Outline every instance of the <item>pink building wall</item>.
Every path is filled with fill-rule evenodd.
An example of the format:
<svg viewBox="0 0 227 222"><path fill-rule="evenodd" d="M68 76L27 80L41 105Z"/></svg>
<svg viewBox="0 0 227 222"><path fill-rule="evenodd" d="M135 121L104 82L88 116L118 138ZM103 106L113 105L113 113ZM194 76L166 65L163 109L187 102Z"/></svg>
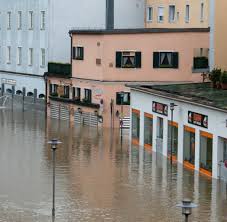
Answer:
<svg viewBox="0 0 227 222"><path fill-rule="evenodd" d="M172 33L169 32L165 33L121 34L107 34L101 35L85 34L73 34L73 46L84 46L84 61L77 60L73 60L73 77L80 78L101 80L110 81L197 81L201 80L201 73L192 73L193 61L193 55L194 49L209 48L209 32L184 32ZM117 68L115 66L115 61L116 51L125 51L123 50L142 51L142 68L133 69ZM165 68L153 69L153 51L174 51L179 52L179 69L169 69ZM96 65L96 58L101 58L103 64L99 65ZM100 42L100 46L96 45ZM109 67L112 63L113 67Z"/></svg>

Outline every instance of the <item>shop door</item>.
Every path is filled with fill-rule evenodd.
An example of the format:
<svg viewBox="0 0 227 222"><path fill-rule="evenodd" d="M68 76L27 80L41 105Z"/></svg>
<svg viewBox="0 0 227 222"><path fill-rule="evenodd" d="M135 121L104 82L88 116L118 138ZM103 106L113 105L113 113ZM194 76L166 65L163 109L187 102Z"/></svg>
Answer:
<svg viewBox="0 0 227 222"><path fill-rule="evenodd" d="M157 133L156 144L156 148L157 152L162 153L163 153L163 118L159 117L157 117Z"/></svg>

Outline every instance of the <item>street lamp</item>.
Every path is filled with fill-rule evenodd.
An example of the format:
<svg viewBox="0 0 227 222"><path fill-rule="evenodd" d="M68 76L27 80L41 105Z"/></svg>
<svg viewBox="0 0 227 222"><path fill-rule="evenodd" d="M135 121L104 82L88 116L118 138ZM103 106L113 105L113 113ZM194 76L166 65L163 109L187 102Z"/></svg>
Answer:
<svg viewBox="0 0 227 222"><path fill-rule="evenodd" d="M53 158L52 156L53 160L53 194L52 205L53 203L52 208L52 217L55 217L55 152L57 148L57 145L63 143L57 139L53 138L55 139L53 139L49 141L48 140L48 144L51 144L51 148L53 152Z"/></svg>
<svg viewBox="0 0 227 222"><path fill-rule="evenodd" d="M170 161L172 166L172 157L173 143L173 113L175 106L178 106L176 104L172 103L170 103L171 117L171 133L170 131L171 135L171 136L170 140L171 138L170 144L171 142L170 149Z"/></svg>
<svg viewBox="0 0 227 222"><path fill-rule="evenodd" d="M192 208L196 208L197 206L196 204L192 203L190 199L183 199L182 203L175 205L178 207L182 208L182 214L185 215L185 222L188 222L188 219L189 215L193 214L192 213Z"/></svg>
<svg viewBox="0 0 227 222"><path fill-rule="evenodd" d="M123 106L124 92L122 91L120 92L121 104L121 108L120 121L121 135L121 142L122 140L122 133L123 119Z"/></svg>

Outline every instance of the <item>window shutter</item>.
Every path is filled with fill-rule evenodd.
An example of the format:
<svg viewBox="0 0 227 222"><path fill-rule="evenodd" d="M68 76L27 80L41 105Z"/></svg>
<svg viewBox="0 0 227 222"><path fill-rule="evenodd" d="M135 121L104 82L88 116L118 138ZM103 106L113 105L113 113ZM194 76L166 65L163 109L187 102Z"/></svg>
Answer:
<svg viewBox="0 0 227 222"><path fill-rule="evenodd" d="M73 47L72 52L72 59L76 59L76 47Z"/></svg>
<svg viewBox="0 0 227 222"><path fill-rule="evenodd" d="M159 68L159 54L160 56L159 52L153 52L153 68Z"/></svg>
<svg viewBox="0 0 227 222"><path fill-rule="evenodd" d="M179 66L179 53L177 52L175 52L172 54L173 58L173 68L178 68Z"/></svg>
<svg viewBox="0 0 227 222"><path fill-rule="evenodd" d="M81 60L84 60L84 47L81 47Z"/></svg>
<svg viewBox="0 0 227 222"><path fill-rule="evenodd" d="M116 95L116 103L117 105L121 105L121 98L120 93L117 92Z"/></svg>
<svg viewBox="0 0 227 222"><path fill-rule="evenodd" d="M121 64L122 52L116 52L116 68L121 68Z"/></svg>
<svg viewBox="0 0 227 222"><path fill-rule="evenodd" d="M136 63L136 68L141 68L141 52L136 52L135 55L136 61L135 59Z"/></svg>

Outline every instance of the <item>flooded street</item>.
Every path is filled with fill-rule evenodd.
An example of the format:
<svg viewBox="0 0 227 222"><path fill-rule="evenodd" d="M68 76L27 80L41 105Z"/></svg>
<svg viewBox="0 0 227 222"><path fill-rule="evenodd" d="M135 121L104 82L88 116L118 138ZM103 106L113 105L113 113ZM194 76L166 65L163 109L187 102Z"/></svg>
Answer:
<svg viewBox="0 0 227 222"><path fill-rule="evenodd" d="M14 112L0 109L0 221L15 222L51 221L52 195L52 169L51 148L46 144L48 140L57 136L63 143L56 152L56 222L75 221L87 222L88 221L99 222L103 221L124 222L182 221L181 209L175 207L185 196L191 198L199 207L194 209L190 221L227 221L227 188L224 183L204 176L200 176L178 164L171 167L168 160L148 150L132 146L128 142L128 132L124 132L122 145L118 130L113 131L106 129L102 131L95 128L70 128L67 122L61 122L54 120L46 122L44 114L28 111L24 112Z"/></svg>

